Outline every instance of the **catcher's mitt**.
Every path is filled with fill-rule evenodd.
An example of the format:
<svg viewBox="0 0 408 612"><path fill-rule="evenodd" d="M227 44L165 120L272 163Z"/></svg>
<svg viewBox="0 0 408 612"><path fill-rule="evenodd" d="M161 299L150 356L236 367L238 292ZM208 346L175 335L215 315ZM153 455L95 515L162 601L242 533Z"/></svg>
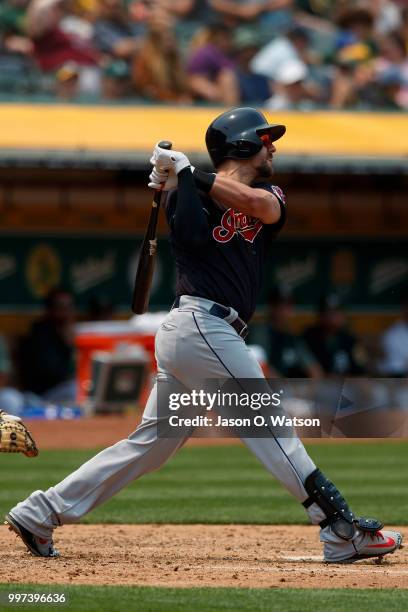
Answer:
<svg viewBox="0 0 408 612"><path fill-rule="evenodd" d="M38 450L34 440L20 418L6 413L0 409L0 452L13 453L20 452L24 454L28 457L34 457L38 455Z"/></svg>

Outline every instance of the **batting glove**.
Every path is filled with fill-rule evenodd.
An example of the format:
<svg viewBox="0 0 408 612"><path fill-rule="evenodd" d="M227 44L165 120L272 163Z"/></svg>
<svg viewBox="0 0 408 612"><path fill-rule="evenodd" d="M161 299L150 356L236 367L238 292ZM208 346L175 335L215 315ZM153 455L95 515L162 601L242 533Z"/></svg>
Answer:
<svg viewBox="0 0 408 612"><path fill-rule="evenodd" d="M148 187L156 190L169 191L177 187L178 181L177 176L173 170L167 171L161 171L154 167L149 177Z"/></svg>
<svg viewBox="0 0 408 612"><path fill-rule="evenodd" d="M160 171L173 169L176 175L185 168L191 165L189 160L186 155L180 152L176 151L163 149L156 145L153 151L153 155L150 161L152 165Z"/></svg>

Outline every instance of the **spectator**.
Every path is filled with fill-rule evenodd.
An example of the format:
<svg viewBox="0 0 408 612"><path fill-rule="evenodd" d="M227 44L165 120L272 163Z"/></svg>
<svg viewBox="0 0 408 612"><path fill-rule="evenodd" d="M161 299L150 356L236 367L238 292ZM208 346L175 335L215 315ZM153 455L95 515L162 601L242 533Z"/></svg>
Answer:
<svg viewBox="0 0 408 612"><path fill-rule="evenodd" d="M97 16L98 5L97 0L74 0L70 6L69 11L65 14L60 23L61 28L65 33L78 37L84 41L84 43L92 46L92 42L94 30L94 22Z"/></svg>
<svg viewBox="0 0 408 612"><path fill-rule="evenodd" d="M127 61L131 61L140 47L143 39L144 27L130 20L123 0L100 0L99 9L99 15L95 23L94 30L94 43L101 53L109 56Z"/></svg>
<svg viewBox="0 0 408 612"><path fill-rule="evenodd" d="M401 23L400 32L403 39L404 40L407 51L408 53L408 6L401 11Z"/></svg>
<svg viewBox="0 0 408 612"><path fill-rule="evenodd" d="M207 27L204 33L204 43L192 53L187 65L189 87L194 97L199 100L204 100L215 103L221 103L227 105L236 105L239 101L239 89L235 72L236 64L231 57L233 48L233 40L231 30L220 22Z"/></svg>
<svg viewBox="0 0 408 612"><path fill-rule="evenodd" d="M314 0L296 0L296 23L307 30L313 43L313 48L316 54L323 60L334 53L337 28L335 21L335 17L339 10L349 3L349 0L320 0L317 2Z"/></svg>
<svg viewBox="0 0 408 612"><path fill-rule="evenodd" d="M32 58L33 48L33 44L26 35L24 28L24 22L26 10L27 0L10 0L7 2L0 2L0 89L9 93L29 93L36 90L38 78Z"/></svg>
<svg viewBox="0 0 408 612"><path fill-rule="evenodd" d="M377 47L374 36L374 14L369 8L356 6L346 9L340 13L337 19L337 23L341 30L338 36L336 44L337 50L337 60L341 62L356 61L366 61L371 59L377 55Z"/></svg>
<svg viewBox="0 0 408 612"><path fill-rule="evenodd" d="M334 108L347 108L359 104L372 105L376 95L375 86L374 59L378 54L378 49L374 34L374 13L364 6L355 6L340 12L337 20L341 30L336 42L336 51L334 60L337 65L334 78L330 104Z"/></svg>
<svg viewBox="0 0 408 612"><path fill-rule="evenodd" d="M34 323L29 333L23 341L20 351L20 364L22 383L25 389L33 392L51 401L71 401L75 399L76 392L74 377L75 373L74 354L74 332L75 310L72 295L62 289L55 289L50 292L45 301L45 312L42 318Z"/></svg>
<svg viewBox="0 0 408 612"><path fill-rule="evenodd" d="M317 2L314 0L296 0L295 5L296 5L297 13L303 15L303 13L314 18L327 22L332 21L334 17L335 11L349 3L349 0L321 0Z"/></svg>
<svg viewBox="0 0 408 612"><path fill-rule="evenodd" d="M313 99L314 93L308 87L305 82L308 74L306 65L302 62L298 60L291 60L282 64L276 72L274 86L274 93L272 97L265 102L265 107L274 111L287 109L290 110L296 109L309 110L316 104Z"/></svg>
<svg viewBox="0 0 408 612"><path fill-rule="evenodd" d="M131 93L131 82L129 66L125 60L117 59L109 60L104 64L102 72L102 95L103 99L112 101L126 98Z"/></svg>
<svg viewBox="0 0 408 612"><path fill-rule="evenodd" d="M180 53L184 56L195 33L203 27L215 20L216 14L209 5L208 0L161 0L161 3L175 19L175 31L177 40L179 45Z"/></svg>
<svg viewBox="0 0 408 612"><path fill-rule="evenodd" d="M248 0L244 1L236 0L209 0L210 6L215 10L219 17L222 15L231 26L235 26L243 22L250 22L255 21L258 17L266 8L267 2L263 2L256 0Z"/></svg>
<svg viewBox="0 0 408 612"><path fill-rule="evenodd" d="M27 7L29 3L29 0L3 0L0 4L0 31L9 33L19 37L25 38L27 42L25 27L25 20Z"/></svg>
<svg viewBox="0 0 408 612"><path fill-rule="evenodd" d="M396 89L391 91L390 100L395 108L408 108L408 49L403 38L399 32L394 32L382 37L380 44L380 55L375 65L376 75L380 85L389 84L396 85ZM386 105L387 99L383 100L379 100L378 104Z"/></svg>
<svg viewBox="0 0 408 612"><path fill-rule="evenodd" d="M290 322L293 315L293 301L291 297L279 291L274 291L270 297L269 303L268 338L269 342L268 347L268 360L273 369L279 376L293 378L303 377L320 378L323 373L317 361L309 351L302 339L293 334L290 329Z"/></svg>
<svg viewBox="0 0 408 612"><path fill-rule="evenodd" d="M264 9L260 14L258 20L259 34L261 43L264 44L270 41L272 37L278 36L290 30L295 25L294 10L295 0L266 0L264 3Z"/></svg>
<svg viewBox="0 0 408 612"><path fill-rule="evenodd" d="M406 82L397 69L394 67L377 76L375 95L372 96L372 107L378 106L385 110L393 111L402 109L407 102L406 95Z"/></svg>
<svg viewBox="0 0 408 612"><path fill-rule="evenodd" d="M263 47L256 55L251 64L251 68L257 73L267 76L271 79L279 79L278 73L282 74L284 64L292 65L292 71L294 62L302 62L307 69L307 79L301 88L295 87L295 94L299 93L301 97L300 108L310 108L313 104L305 102L304 97L322 105L328 103L328 91L331 83L332 71L322 64L323 58L316 53L313 47L310 31L303 27L295 26L284 36L279 36ZM278 96L277 100L281 105L282 92L283 88L284 108L298 107L299 101L295 99L291 101L292 96L291 87L287 93L284 87L277 85L275 92ZM284 81L289 77L283 74Z"/></svg>
<svg viewBox="0 0 408 612"><path fill-rule="evenodd" d="M289 29L292 23L292 14L293 0L210 0L210 4L214 10L218 12L230 26L235 27L243 23L245 24L252 23L254 28L261 40L261 44L275 35Z"/></svg>
<svg viewBox="0 0 408 612"><path fill-rule="evenodd" d="M191 98L186 92L186 79L182 62L173 30L171 21L166 13L157 13L149 25L149 32L134 61L133 68L133 80L136 90L147 99L163 102L190 102Z"/></svg>
<svg viewBox="0 0 408 612"><path fill-rule="evenodd" d="M381 345L383 356L378 365L378 369L380 374L392 377L404 377L408 376L408 290L401 295L401 318L387 329L384 333L381 339Z"/></svg>
<svg viewBox="0 0 408 612"><path fill-rule="evenodd" d="M67 62L56 72L56 94L58 99L65 101L73 101L79 96L79 76L80 70L75 62Z"/></svg>
<svg viewBox="0 0 408 612"><path fill-rule="evenodd" d="M401 15L398 6L393 2L389 0L371 0L370 7L374 12L375 18L375 29L378 34L382 35L398 29L401 23Z"/></svg>
<svg viewBox="0 0 408 612"><path fill-rule="evenodd" d="M98 54L91 44L76 34L69 34L63 31L61 24L64 17L69 14L70 8L69 0L32 0L27 13L27 31L34 44L34 56L40 68L46 73L52 74L68 62L75 62L80 69L79 80L79 90L86 94L99 92L99 81Z"/></svg>
<svg viewBox="0 0 408 612"><path fill-rule="evenodd" d="M96 322L113 320L115 311L115 306L112 300L108 295L101 294L91 297L88 303L88 311L86 316L86 320Z"/></svg>
<svg viewBox="0 0 408 612"><path fill-rule="evenodd" d="M237 34L235 38L235 43L237 67L236 71L240 93L240 104L261 105L272 95L272 89L270 81L267 77L262 74L256 74L251 69L251 62L259 49L257 36L251 31L241 29Z"/></svg>
<svg viewBox="0 0 408 612"><path fill-rule="evenodd" d="M5 340L0 334L0 409L17 416L22 414L24 403L24 397L18 390L10 386L12 370L10 357L7 345Z"/></svg>
<svg viewBox="0 0 408 612"><path fill-rule="evenodd" d="M346 329L345 315L336 296L332 295L322 299L319 306L319 312L317 321L315 325L306 330L303 337L307 346L326 375L339 375L344 376L361 374L365 373L365 357L364 352L356 337Z"/></svg>
<svg viewBox="0 0 408 612"><path fill-rule="evenodd" d="M213 16L207 0L159 0L160 6L166 9L171 14L178 19L193 20L197 24L197 28L201 27L208 19L208 18Z"/></svg>
<svg viewBox="0 0 408 612"><path fill-rule="evenodd" d="M312 49L311 42L311 38L309 32L304 28L296 26L289 31L286 36L279 36L260 49L252 60L251 65L252 70L258 74L261 74L273 80L283 64L290 61L300 61L309 67L319 64L320 60Z"/></svg>
<svg viewBox="0 0 408 612"><path fill-rule="evenodd" d="M315 103L333 108L404 109L408 107L405 62L408 45L408 10L404 0L212 0L0 0L0 91L19 94L41 91L54 93L62 100L91 99L102 93L102 99L120 100L138 91L147 99L169 102L190 101L185 95L182 80L182 67L188 72L185 87L194 100L227 105L240 103L262 104L268 84L286 61L300 61L307 67L307 78L300 89L299 83L286 83L281 77L274 93L279 107L283 96L287 108L308 108ZM78 75L62 79L58 71L72 61L78 66ZM239 37L251 36L258 50L245 43L233 50L231 33ZM151 23L159 14L165 27L145 37ZM405 55L387 65L388 55L402 54L401 39L405 45ZM140 85L133 92L131 80L135 75ZM138 62L140 48L144 48L144 57ZM378 47L382 51L378 64ZM169 49L169 58L163 51Z"/></svg>
<svg viewBox="0 0 408 612"><path fill-rule="evenodd" d="M26 39L5 33L0 33L0 90L8 93L27 94L34 92L39 87L38 80L38 76L33 62L30 56L31 46L31 42Z"/></svg>

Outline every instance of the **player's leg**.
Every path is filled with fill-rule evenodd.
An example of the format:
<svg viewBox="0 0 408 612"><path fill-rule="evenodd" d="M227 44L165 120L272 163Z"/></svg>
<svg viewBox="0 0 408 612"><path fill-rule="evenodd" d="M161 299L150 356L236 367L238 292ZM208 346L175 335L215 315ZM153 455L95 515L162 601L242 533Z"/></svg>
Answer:
<svg viewBox="0 0 408 612"><path fill-rule="evenodd" d="M40 537L49 538L51 530L60 525L77 522L81 517L110 498L128 484L143 475L157 469L171 457L185 442L185 438L165 438L157 436L156 403L156 385L151 392L141 424L129 437L100 452L59 483L45 491L35 491L25 500L12 509L9 514L25 527Z"/></svg>
<svg viewBox="0 0 408 612"><path fill-rule="evenodd" d="M172 369L172 374L190 388L199 388L204 385L206 379L259 379L259 385L265 384L265 393L270 393L270 387L265 379L261 368L248 347L231 326L223 320L209 315L196 307L196 311L184 311L180 309L173 319L174 323L183 327L184 335L177 343L178 354L173 354L173 363L166 363L166 368ZM301 441L296 437L285 439L277 439L271 436L265 439L243 440L265 466L301 503L308 497L304 484L306 477L317 468L307 453Z"/></svg>
<svg viewBox="0 0 408 612"><path fill-rule="evenodd" d="M382 527L380 522L374 520L355 522L354 517L346 502L336 487L318 470L299 439L296 435L290 438L277 438L270 429L269 437L243 440L265 466L299 502L303 504L312 522L321 526L321 539L325 544L325 560L332 561L376 556L395 551L401 543L401 535L395 532L379 532ZM267 384L259 365L243 341L227 323L200 310L200 301L191 312L180 309L174 317L175 324L183 326L186 342L178 342L178 349L181 353L174 362L183 369L179 373L173 372L187 387L198 388L198 379L218 378L223 379L230 377L238 379L258 378Z"/></svg>
<svg viewBox="0 0 408 612"><path fill-rule="evenodd" d="M175 453L184 443L190 432L184 431L184 437L165 437L162 430L162 435L158 435L156 384L151 392L144 412L142 421L134 433L125 439L99 453L59 483L45 491L35 491L24 501L16 505L9 513L9 517L38 538L49 539L54 528L63 524L76 522L84 515L114 495L130 482L149 472L157 469ZM174 346L177 342L177 333L170 336L163 331L166 327L166 320L156 336L156 346L160 348L158 360L158 379L164 384L175 379L161 365L160 358L170 363L174 363Z"/></svg>

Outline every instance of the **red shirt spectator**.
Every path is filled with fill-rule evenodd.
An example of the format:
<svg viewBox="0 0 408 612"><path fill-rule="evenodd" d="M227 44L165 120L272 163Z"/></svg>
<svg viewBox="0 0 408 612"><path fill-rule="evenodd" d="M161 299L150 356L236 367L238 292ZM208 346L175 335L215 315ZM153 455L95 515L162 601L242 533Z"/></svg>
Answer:
<svg viewBox="0 0 408 612"><path fill-rule="evenodd" d="M57 69L67 62L72 61L81 66L92 66L98 63L98 55L95 49L81 37L63 32L59 25L61 20L68 10L67 0L33 0L29 8L27 16L27 30L34 43L34 55L41 69L45 71L52 71Z"/></svg>
<svg viewBox="0 0 408 612"><path fill-rule="evenodd" d="M57 27L43 36L34 40L34 55L41 69L45 71L52 71L57 69L69 61L73 61L80 65L97 65L98 55L93 48L88 45L84 44L83 40L65 33Z"/></svg>

